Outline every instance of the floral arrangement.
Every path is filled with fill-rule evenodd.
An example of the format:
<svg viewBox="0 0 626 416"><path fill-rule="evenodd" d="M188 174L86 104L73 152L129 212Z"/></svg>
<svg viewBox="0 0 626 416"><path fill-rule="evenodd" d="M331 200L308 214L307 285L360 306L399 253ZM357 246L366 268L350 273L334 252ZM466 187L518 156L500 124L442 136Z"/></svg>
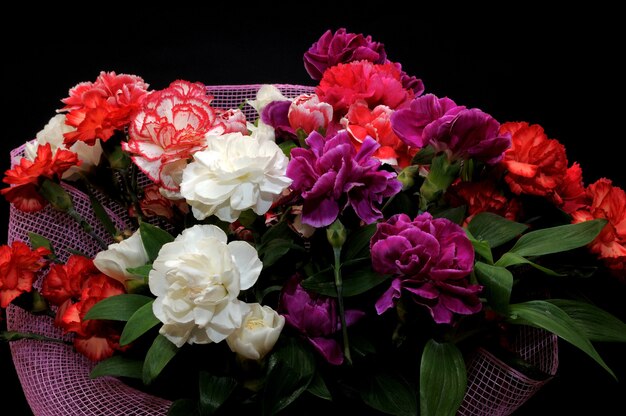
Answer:
<svg viewBox="0 0 626 416"><path fill-rule="evenodd" d="M174 400L168 414L208 414L244 410L266 414L341 405L374 413L438 415L456 414L467 391L466 358L477 346L486 347L519 371L538 377L549 377L517 355L510 342L518 325L541 328L573 344L612 374L591 343L598 341L626 342L626 324L591 303L561 296L580 279L602 272L626 280L626 193L606 178L585 186L580 165L568 162L565 147L538 126L523 122L500 123L484 112L426 92L421 80L404 72L400 64L389 60L382 44L342 29L325 33L304 55L305 69L318 84L311 92L288 98L270 84L238 108L217 108L204 85L178 80L155 92L138 76L102 72L94 82L81 82L70 90L64 105L5 173L3 194L16 210L34 216L46 210L60 211L80 225L83 238L99 247L95 255L56 245L34 228L26 241L15 240L0 248L0 308L14 304L35 314L50 315L77 351L96 363L91 376L115 376ZM110 235L103 237L76 207L72 196L75 188L89 196L93 216ZM123 211L134 226L122 230L110 216L113 208ZM35 333L4 332L7 340L32 339L55 342ZM248 118L242 108L250 105L257 116Z"/></svg>

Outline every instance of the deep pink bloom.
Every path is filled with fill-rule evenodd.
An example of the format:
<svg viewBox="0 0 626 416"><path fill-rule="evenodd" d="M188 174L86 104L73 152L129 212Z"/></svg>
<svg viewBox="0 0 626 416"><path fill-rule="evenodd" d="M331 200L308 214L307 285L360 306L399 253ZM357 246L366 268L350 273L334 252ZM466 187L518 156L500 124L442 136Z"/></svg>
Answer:
<svg viewBox="0 0 626 416"><path fill-rule="evenodd" d="M502 160L504 153L511 145L511 134L506 132L499 133L500 124L491 116L478 109L464 109L456 113L450 112L426 126L423 132L424 139L438 151L445 151L451 159L466 159L473 158L493 165Z"/></svg>
<svg viewBox="0 0 626 416"><path fill-rule="evenodd" d="M292 102L288 100L283 101L272 101L264 108L261 114L261 121L266 124L274 128L277 137L290 138L295 138L295 129L291 127L288 116L289 110Z"/></svg>
<svg viewBox="0 0 626 416"><path fill-rule="evenodd" d="M386 54L383 43L373 42L371 36L366 37L361 34L347 33L346 28L342 28L333 33L329 30L324 33L317 42L316 41L304 55L304 64L307 71L313 80L317 80L321 79L326 69L341 63L348 63L354 61L363 60L381 64L386 62Z"/></svg>
<svg viewBox="0 0 626 416"><path fill-rule="evenodd" d="M370 242L373 269L382 274L390 274L394 276L391 286L376 303L377 312L381 314L393 306L393 300L399 298L403 290L409 293L416 302L427 307L436 323L451 323L454 314L468 315L481 311L482 305L477 294L482 290L481 286L470 284L468 278L474 263L474 250L468 238L461 227L444 218L435 219L428 213L424 213L411 220L406 214L397 214L385 222L378 224L376 232Z"/></svg>
<svg viewBox="0 0 626 416"><path fill-rule="evenodd" d="M432 94L427 94L413 100L408 108L399 109L392 114L391 119L392 128L398 137L409 146L420 148L424 147L428 144L423 132L426 126L447 114L456 114L466 107L456 105L454 101L446 97L439 98Z"/></svg>
<svg viewBox="0 0 626 416"><path fill-rule="evenodd" d="M297 276L292 276L281 292L279 312L285 317L286 324L296 329L309 340L314 347L330 364L339 365L343 362L343 355L340 345L335 334L341 331L341 323L338 313L338 308L336 299L314 294L309 294L300 284L301 279ZM346 326L350 326L365 315L364 311L354 310L345 310Z"/></svg>
<svg viewBox="0 0 626 416"><path fill-rule="evenodd" d="M298 148L292 150L290 162L287 169L287 176L293 180L292 189L297 192L301 192L304 200L302 215L302 222L317 228L330 225L347 205L351 205L358 216L366 223L372 223L381 218L383 213L377 207L385 197L390 197L400 191L402 185L396 178L396 174L379 169L381 162L372 156L380 145L369 137L364 140L358 153L351 142L348 133L344 131L327 140L317 132L313 132L306 140L310 149Z"/></svg>
<svg viewBox="0 0 626 416"><path fill-rule="evenodd" d="M381 64L373 64L367 61L358 61L347 64L340 64L330 68L325 72L319 85L316 89L316 93L321 100L332 105L335 113L335 118L338 119L346 113L351 105L360 100L365 101L371 109L379 105L385 105L395 110L409 104L415 95L414 91L403 86L400 68L391 63Z"/></svg>

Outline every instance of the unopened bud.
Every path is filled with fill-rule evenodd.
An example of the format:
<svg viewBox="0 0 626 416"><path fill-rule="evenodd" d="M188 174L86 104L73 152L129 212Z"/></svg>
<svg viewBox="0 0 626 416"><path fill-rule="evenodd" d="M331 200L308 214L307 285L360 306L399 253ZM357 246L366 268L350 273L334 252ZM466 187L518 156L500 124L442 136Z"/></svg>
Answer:
<svg viewBox="0 0 626 416"><path fill-rule="evenodd" d="M345 242L347 237L347 232L345 228L341 222L337 218L331 225L327 227L326 231L327 239L333 248L341 248Z"/></svg>

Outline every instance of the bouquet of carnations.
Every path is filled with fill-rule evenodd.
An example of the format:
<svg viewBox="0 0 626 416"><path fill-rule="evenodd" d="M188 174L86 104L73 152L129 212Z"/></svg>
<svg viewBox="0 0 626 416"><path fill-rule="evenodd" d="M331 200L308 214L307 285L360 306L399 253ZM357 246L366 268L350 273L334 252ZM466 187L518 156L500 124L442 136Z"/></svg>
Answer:
<svg viewBox="0 0 626 416"><path fill-rule="evenodd" d="M2 336L17 345L51 345L87 356L93 383L112 380L166 399L154 402L173 415L205 415L244 411L263 414L316 412L347 407L359 414L433 415L510 413L537 389L527 388L521 401L508 390L506 375L539 387L556 372L556 335L577 347L612 374L591 343L597 341L626 342L626 324L576 294L577 282L606 272L623 281L626 276L626 193L605 178L585 187L580 165L568 162L564 146L538 126L523 122L500 123L487 113L426 92L423 83L389 60L382 44L342 29L324 34L304 55L304 65L317 87L282 85L209 87L180 79L155 92L138 76L102 72L94 82L81 82L70 90L63 107L34 139L15 151L1 192L12 205L8 245L0 246L0 306L7 309L9 328ZM20 323L30 316L58 328L57 338ZM499 364L505 376L494 379L482 370L485 360ZM94 399L102 411L108 403ZM34 409L36 398L26 393Z"/></svg>

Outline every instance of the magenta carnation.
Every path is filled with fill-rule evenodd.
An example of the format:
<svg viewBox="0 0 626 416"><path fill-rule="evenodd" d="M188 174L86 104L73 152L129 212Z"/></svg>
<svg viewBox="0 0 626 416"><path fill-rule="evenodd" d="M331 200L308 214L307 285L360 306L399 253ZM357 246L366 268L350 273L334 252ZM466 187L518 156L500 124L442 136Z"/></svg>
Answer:
<svg viewBox="0 0 626 416"><path fill-rule="evenodd" d="M299 277L293 276L284 286L280 299L280 312L284 317L287 325L296 329L309 340L314 347L330 364L339 365L343 362L343 355L340 344L334 335L341 330L341 324L338 313L337 303L335 299L319 295L310 294L301 286ZM350 326L365 315L363 311L355 310L345 310L346 325Z"/></svg>
<svg viewBox="0 0 626 416"><path fill-rule="evenodd" d="M333 34L330 30L326 31L310 48L304 55L304 64L307 71L313 80L320 80L328 67L334 66L340 63L346 63L359 60L365 60L374 63L382 64L386 62L386 54L383 43L373 42L371 36L366 37L361 34L347 33L346 28L341 28Z"/></svg>
<svg viewBox="0 0 626 416"><path fill-rule="evenodd" d="M466 107L456 105L454 101L446 97L439 98L432 94L428 94L412 100L410 107L397 110L392 114L391 118L392 128L398 137L409 146L420 148L424 147L428 144L427 139L423 133L425 128L431 123L447 114L457 114Z"/></svg>
<svg viewBox="0 0 626 416"><path fill-rule="evenodd" d="M478 296L482 286L470 284L468 278L474 264L474 251L470 241L460 226L444 218L435 219L428 213L424 213L411 220L406 214L397 214L385 222L378 224L376 232L370 242L373 269L382 274L390 274L394 276L391 286L376 303L377 312L381 314L393 306L393 300L400 297L403 290L409 293L416 302L427 307L436 323L451 323L454 314L467 315L479 312L482 306Z"/></svg>
<svg viewBox="0 0 626 416"><path fill-rule="evenodd" d="M350 205L361 220L369 224L382 218L382 213L377 207L385 197L390 197L400 191L402 185L396 178L396 174L378 169L382 163L371 155L381 146L376 141L368 137L363 141L360 151L356 151L350 140L348 133L344 131L327 140L317 132L313 132L306 140L309 149L301 148L292 149L291 160L287 168L287 176L293 180L292 189L297 192L301 192L304 200L302 214L302 222L317 228L330 225L345 207Z"/></svg>
<svg viewBox="0 0 626 416"><path fill-rule="evenodd" d="M493 165L502 160L504 153L511 145L511 133L499 133L500 124L491 116L478 109L463 109L459 111L450 111L424 128L423 135L424 139L438 151L445 151L453 159L466 159L473 158Z"/></svg>

